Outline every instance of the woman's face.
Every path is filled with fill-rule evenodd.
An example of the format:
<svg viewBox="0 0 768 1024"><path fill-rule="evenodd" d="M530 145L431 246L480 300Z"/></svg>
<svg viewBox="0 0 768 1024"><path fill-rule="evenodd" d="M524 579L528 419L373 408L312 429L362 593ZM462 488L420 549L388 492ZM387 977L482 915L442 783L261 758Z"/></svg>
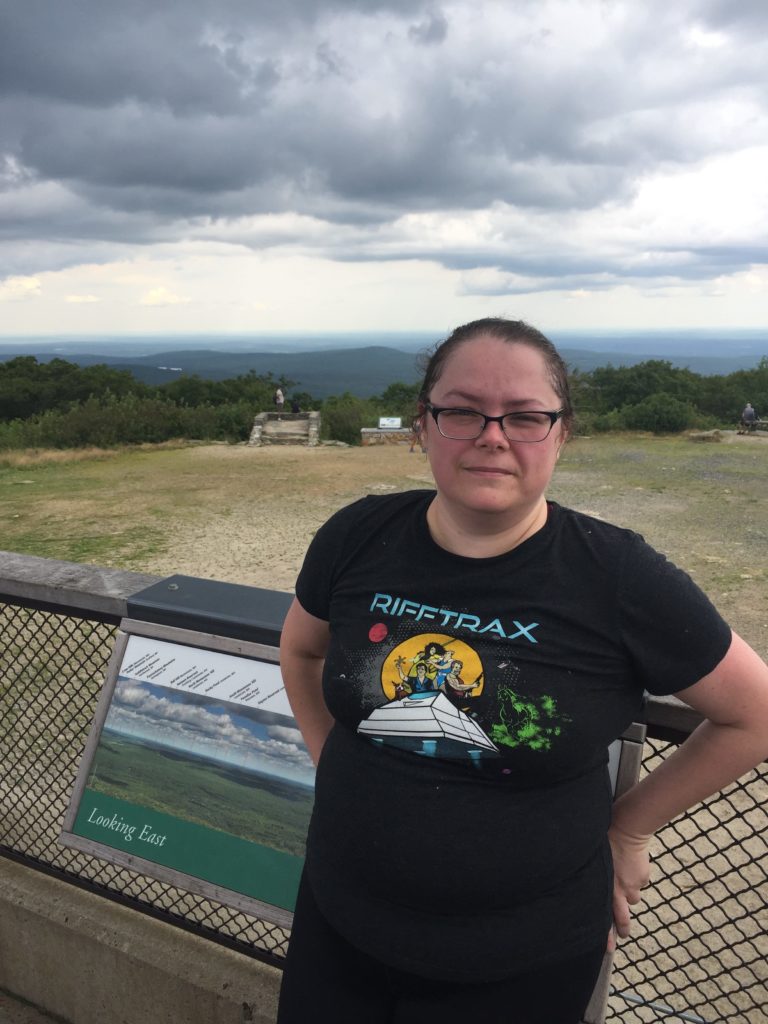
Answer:
<svg viewBox="0 0 768 1024"><path fill-rule="evenodd" d="M482 434L474 440L455 440L442 437L430 412L426 412L424 418L428 455L440 501L458 515L494 515L508 517L511 523L531 512L542 501L564 439L560 421L556 423L548 437L540 443L514 443L507 439L498 423L488 424ZM551 383L545 359L538 350L525 343L512 343L485 335L461 344L447 360L429 398L434 406L469 408L492 416L518 411L558 411L561 403Z"/></svg>

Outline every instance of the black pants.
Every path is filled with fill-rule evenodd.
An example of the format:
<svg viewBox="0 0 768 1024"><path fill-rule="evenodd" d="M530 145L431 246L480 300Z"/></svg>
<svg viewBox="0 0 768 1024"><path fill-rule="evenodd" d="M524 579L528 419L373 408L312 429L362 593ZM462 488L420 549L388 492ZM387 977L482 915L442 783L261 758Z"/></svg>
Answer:
<svg viewBox="0 0 768 1024"><path fill-rule="evenodd" d="M277 1024L310 1024L314 1020L331 1020L336 1024L469 1024L472 1020L488 1024L577 1024L590 998L601 964L605 946L573 959L502 981L479 984L434 981L391 968L354 948L331 927L319 910L305 878L300 887L281 990Z"/></svg>

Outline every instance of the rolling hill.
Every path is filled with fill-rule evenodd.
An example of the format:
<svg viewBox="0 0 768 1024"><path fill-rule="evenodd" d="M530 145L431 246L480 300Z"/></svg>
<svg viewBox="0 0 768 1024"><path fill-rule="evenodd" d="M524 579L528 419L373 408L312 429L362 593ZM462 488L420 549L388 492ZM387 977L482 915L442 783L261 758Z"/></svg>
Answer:
<svg viewBox="0 0 768 1024"><path fill-rule="evenodd" d="M383 345L313 349L301 351L223 351L212 348L182 348L130 356L123 346L106 351L97 345L90 351L53 350L29 345L0 346L0 362L18 355L33 355L42 363L59 357L82 366L105 364L113 368L128 370L145 383L159 385L176 379L184 374L217 380L229 379L253 371L259 375L271 374L276 378L283 376L294 383L289 390L306 391L319 400L348 391L360 398L380 394L393 382L413 383L419 379L419 353ZM586 372L605 365L628 366L651 359L665 359L677 366L685 366L700 374L727 374L757 365L760 357L753 353L696 355L685 353L610 351L562 347L561 352L569 366Z"/></svg>

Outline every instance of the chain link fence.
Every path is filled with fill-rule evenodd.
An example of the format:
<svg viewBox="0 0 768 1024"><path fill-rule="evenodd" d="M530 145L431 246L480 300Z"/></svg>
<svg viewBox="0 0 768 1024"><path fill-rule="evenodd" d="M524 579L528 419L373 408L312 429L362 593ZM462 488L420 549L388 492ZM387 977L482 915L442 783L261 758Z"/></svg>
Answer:
<svg viewBox="0 0 768 1024"><path fill-rule="evenodd" d="M763 766L664 828L655 837L653 853L653 887L645 891L642 907L636 913L631 941L621 945L615 961L610 1004L606 1020L628 1024L649 1024L656 1021L729 1022L736 1024L766 1024L768 1020L768 765ZM651 771L676 745L652 737L646 742L642 772Z"/></svg>
<svg viewBox="0 0 768 1024"><path fill-rule="evenodd" d="M43 610L10 603L0 606L0 765L0 852L280 967L289 937L283 929L175 887L59 845L57 841L110 657L115 626L64 610ZM762 767L659 832L654 844L654 882L635 918L632 939L622 944L616 958L606 1021L627 1024L662 1022L761 1024L768 1022L768 765ZM651 726L643 763L644 770L650 770L676 746L653 735Z"/></svg>
<svg viewBox="0 0 768 1024"><path fill-rule="evenodd" d="M286 953L287 933L281 928L162 882L59 845L57 840L86 742L112 648L114 626L57 613L6 605L0 607L2 638L0 645L0 778L0 850L72 881L279 966Z"/></svg>

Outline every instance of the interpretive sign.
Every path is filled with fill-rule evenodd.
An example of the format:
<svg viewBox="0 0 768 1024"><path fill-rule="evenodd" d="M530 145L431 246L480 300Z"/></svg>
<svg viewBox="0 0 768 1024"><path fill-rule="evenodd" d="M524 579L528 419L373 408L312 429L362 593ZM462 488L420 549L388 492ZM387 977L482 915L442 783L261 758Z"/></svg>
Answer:
<svg viewBox="0 0 768 1024"><path fill-rule="evenodd" d="M278 923L289 923L303 863L305 837L313 800L314 769L290 710L273 647L220 640L240 653L211 649L217 638L207 636L208 648L147 635L120 633L64 825L61 843L188 888ZM185 630L146 626L164 635L195 635Z"/></svg>
<svg viewBox="0 0 768 1024"><path fill-rule="evenodd" d="M402 424L402 417L379 417L378 424L378 428L383 430L386 429L400 429Z"/></svg>

